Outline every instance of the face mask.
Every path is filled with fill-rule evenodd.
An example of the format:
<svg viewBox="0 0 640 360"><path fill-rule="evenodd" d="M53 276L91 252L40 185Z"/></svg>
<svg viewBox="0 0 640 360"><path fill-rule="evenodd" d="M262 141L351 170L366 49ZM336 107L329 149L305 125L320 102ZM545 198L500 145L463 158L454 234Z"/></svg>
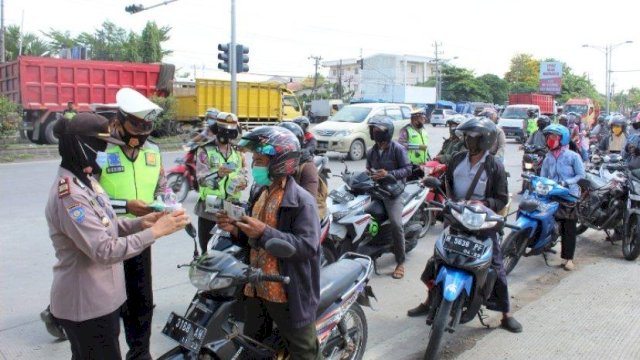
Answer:
<svg viewBox="0 0 640 360"><path fill-rule="evenodd" d="M637 130L638 129L640 129L640 122L636 122L638 123L634 123L632 126L633 128Z"/></svg>
<svg viewBox="0 0 640 360"><path fill-rule="evenodd" d="M96 155L96 159L95 161L99 168L100 167L102 169L106 168L108 164L107 155L105 152L99 151L98 151Z"/></svg>
<svg viewBox="0 0 640 360"><path fill-rule="evenodd" d="M546 141L547 147L551 150L553 150L560 146L560 140L555 138L548 138Z"/></svg>
<svg viewBox="0 0 640 360"><path fill-rule="evenodd" d="M470 155L476 155L483 151L479 147L480 137L476 137L466 136L465 139L465 144L468 150Z"/></svg>
<svg viewBox="0 0 640 360"><path fill-rule="evenodd" d="M122 137L123 142L132 148L139 148L143 146L147 139L149 135L134 135L127 133L129 132L124 131Z"/></svg>
<svg viewBox="0 0 640 360"><path fill-rule="evenodd" d="M455 131L456 127L449 127L449 130L450 136L455 136Z"/></svg>
<svg viewBox="0 0 640 360"><path fill-rule="evenodd" d="M612 133L613 131L614 135L619 136L622 132L622 128L618 126L613 126L612 129Z"/></svg>
<svg viewBox="0 0 640 360"><path fill-rule="evenodd" d="M419 122L414 123L415 127L419 129L421 129L425 126L424 125L421 121L417 121Z"/></svg>
<svg viewBox="0 0 640 360"><path fill-rule="evenodd" d="M373 135L373 140L378 143L385 142L387 141L386 137L386 133L382 132L374 132Z"/></svg>
<svg viewBox="0 0 640 360"><path fill-rule="evenodd" d="M272 184L272 180L269 178L269 174L268 167L260 166L256 166L252 167L252 175L255 182L259 185L268 186Z"/></svg>
<svg viewBox="0 0 640 360"><path fill-rule="evenodd" d="M228 137L224 136L221 136L219 133L216 137L219 144L225 145L228 144L229 140Z"/></svg>

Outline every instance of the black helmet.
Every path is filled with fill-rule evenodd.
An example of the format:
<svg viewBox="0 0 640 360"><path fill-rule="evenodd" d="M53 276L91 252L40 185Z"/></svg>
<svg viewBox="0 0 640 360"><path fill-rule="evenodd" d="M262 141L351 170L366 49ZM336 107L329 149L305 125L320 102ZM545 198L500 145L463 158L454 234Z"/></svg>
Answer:
<svg viewBox="0 0 640 360"><path fill-rule="evenodd" d="M295 135L299 142L301 147L304 143L304 132L302 128L297 124L292 122L283 122L278 125L290 131Z"/></svg>
<svg viewBox="0 0 640 360"><path fill-rule="evenodd" d="M376 115L369 119L368 123L370 138L375 141L374 136L373 129L376 128L385 132L385 137L378 140L383 141L390 142L394 132L394 127L392 119L390 117L382 115Z"/></svg>
<svg viewBox="0 0 640 360"><path fill-rule="evenodd" d="M273 179L294 174L297 170L299 164L301 151L300 145L295 135L290 131L282 127L272 126L261 126L242 136L238 144L238 147L251 151L268 156L270 157L269 168L269 176Z"/></svg>
<svg viewBox="0 0 640 360"><path fill-rule="evenodd" d="M527 115L530 117L534 116L536 112L534 109L528 109L527 111Z"/></svg>
<svg viewBox="0 0 640 360"><path fill-rule="evenodd" d="M541 116L537 118L537 126L542 130L551 124L551 121L549 117L544 115Z"/></svg>
<svg viewBox="0 0 640 360"><path fill-rule="evenodd" d="M446 120L446 125L449 126L453 124L453 125L457 126L459 125L466 120L467 120L464 116L460 115L454 115Z"/></svg>
<svg viewBox="0 0 640 360"><path fill-rule="evenodd" d="M563 114L558 117L558 122L563 125L566 126L570 125L569 124L569 117L565 114Z"/></svg>
<svg viewBox="0 0 640 360"><path fill-rule="evenodd" d="M292 122L298 125L303 131L303 132L307 132L308 126L309 128L310 123L309 119L305 116L299 116L292 120Z"/></svg>
<svg viewBox="0 0 640 360"><path fill-rule="evenodd" d="M456 129L456 135L466 143L466 137L470 137L477 138L477 148L482 151L489 150L493 145L497 137L497 129L495 124L490 120L486 118L472 118L467 121L459 125Z"/></svg>

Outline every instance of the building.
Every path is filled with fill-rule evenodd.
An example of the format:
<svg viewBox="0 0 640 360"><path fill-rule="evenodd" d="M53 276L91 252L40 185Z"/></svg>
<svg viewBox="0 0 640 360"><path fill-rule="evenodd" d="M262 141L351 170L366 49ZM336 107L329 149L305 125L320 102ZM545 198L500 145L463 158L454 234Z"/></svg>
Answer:
<svg viewBox="0 0 640 360"><path fill-rule="evenodd" d="M435 89L414 86L418 83L426 82L434 73L434 65L431 58L419 56L407 55L376 54L369 57L363 58L362 65L358 59L345 59L323 62L323 66L329 69L328 80L334 83L341 82L345 93L352 94L352 98L364 98L379 99L391 102L404 102L420 104L435 102Z"/></svg>

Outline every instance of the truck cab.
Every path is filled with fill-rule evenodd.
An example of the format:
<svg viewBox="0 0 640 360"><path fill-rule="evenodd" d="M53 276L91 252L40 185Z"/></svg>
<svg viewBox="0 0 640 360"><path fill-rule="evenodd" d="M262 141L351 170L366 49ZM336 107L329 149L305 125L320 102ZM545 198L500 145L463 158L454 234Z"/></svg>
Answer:
<svg viewBox="0 0 640 360"><path fill-rule="evenodd" d="M564 104L563 109L563 114L568 114L572 112L579 114L584 124L590 127L593 125L597 118L599 111L599 109L591 99L587 98L573 98L575 99L570 99Z"/></svg>
<svg viewBox="0 0 640 360"><path fill-rule="evenodd" d="M508 105L502 113L499 119L498 126L502 128L507 138L515 138L522 142L526 141L526 135L524 131L524 121L528 118L527 114L528 110L532 109L536 112L536 116L539 116L540 112L540 108L538 105L528 104L519 104L515 105Z"/></svg>

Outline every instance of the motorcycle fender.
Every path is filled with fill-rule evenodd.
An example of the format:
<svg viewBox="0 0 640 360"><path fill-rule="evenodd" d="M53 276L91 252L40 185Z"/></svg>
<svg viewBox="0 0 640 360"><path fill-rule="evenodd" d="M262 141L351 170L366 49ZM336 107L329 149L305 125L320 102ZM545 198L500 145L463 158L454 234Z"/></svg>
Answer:
<svg viewBox="0 0 640 360"><path fill-rule="evenodd" d="M355 234L354 239L359 239L363 234L368 227L371 216L368 214L362 214L360 215L351 215L341 219L339 222L341 224L348 224L351 226L353 226Z"/></svg>
<svg viewBox="0 0 640 360"><path fill-rule="evenodd" d="M176 173L179 174L184 174L187 172L187 168L185 164L178 164L172 167L167 171L167 175Z"/></svg>
<svg viewBox="0 0 640 360"><path fill-rule="evenodd" d="M331 236L338 239L345 239L347 234L347 227L344 225L335 222L330 225L329 233L330 235Z"/></svg>
<svg viewBox="0 0 640 360"><path fill-rule="evenodd" d="M519 214L515 225L519 227L521 229L527 229L528 231L528 238L531 238L533 236L537 226L537 221L521 214Z"/></svg>
<svg viewBox="0 0 640 360"><path fill-rule="evenodd" d="M463 288L470 297L473 284L473 276L468 272L446 266L442 266L440 269L436 278L436 284L441 284L441 288L443 289L443 297L448 301L454 302L461 293Z"/></svg>

